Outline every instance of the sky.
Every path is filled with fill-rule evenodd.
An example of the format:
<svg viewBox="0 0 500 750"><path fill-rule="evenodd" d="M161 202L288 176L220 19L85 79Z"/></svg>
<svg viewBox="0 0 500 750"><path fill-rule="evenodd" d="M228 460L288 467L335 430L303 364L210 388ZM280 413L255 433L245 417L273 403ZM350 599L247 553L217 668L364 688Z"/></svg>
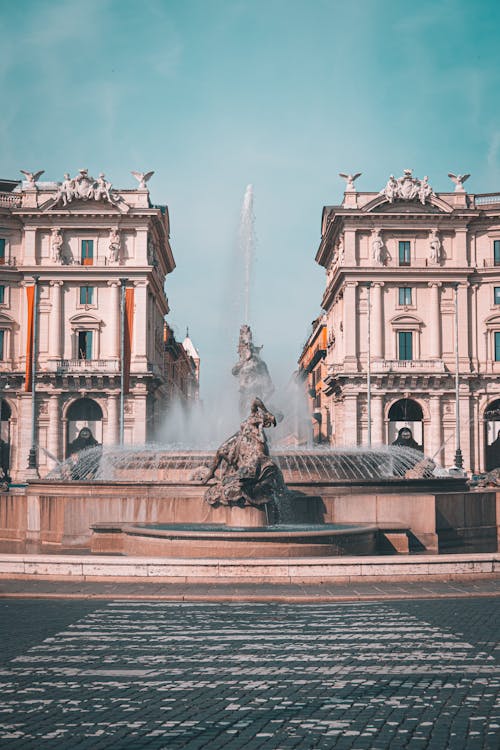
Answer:
<svg viewBox="0 0 500 750"><path fill-rule="evenodd" d="M165 285L171 309L168 319L181 340L187 327L201 357L202 398L210 399L237 358L236 347L242 316L243 275L238 253L238 222L246 186L253 184L256 243L249 321L275 382L283 384L291 377L313 319L319 314L325 274L315 262L323 206L341 203L344 184L338 172L363 172L356 184L361 191L379 191L390 176L412 167L416 176L427 175L436 192L454 189L446 173L472 173L465 187L474 193L500 191L500 4L495 0L350 0L84 0L0 0L1 57L0 62L0 177L18 179L20 170L46 170L42 179L59 180L85 166L94 176L103 170L116 188L133 188L137 184L129 171L156 171L149 183L152 203L168 204L171 223L171 243L177 266Z"/></svg>

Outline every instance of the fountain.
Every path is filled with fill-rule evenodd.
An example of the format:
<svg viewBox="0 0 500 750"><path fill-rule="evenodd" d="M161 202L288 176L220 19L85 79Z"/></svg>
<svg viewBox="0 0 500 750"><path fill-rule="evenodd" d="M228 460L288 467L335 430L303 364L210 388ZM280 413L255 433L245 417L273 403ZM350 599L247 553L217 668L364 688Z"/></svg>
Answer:
<svg viewBox="0 0 500 750"><path fill-rule="evenodd" d="M275 388L247 321L240 329L237 364L231 370L239 383L241 428L216 450L181 450L166 446L96 446L77 452L56 466L46 479L30 483L23 499L0 519L0 535L62 550L91 548L92 552L174 558L285 558L392 552L455 550L466 544L468 551L496 551L496 525L486 513L474 515L474 504L463 477L453 477L412 448L398 446L270 450L265 433L281 416L269 401ZM241 243L245 256L245 318L248 322L250 275L254 247L253 224L253 191L247 187L241 219Z"/></svg>

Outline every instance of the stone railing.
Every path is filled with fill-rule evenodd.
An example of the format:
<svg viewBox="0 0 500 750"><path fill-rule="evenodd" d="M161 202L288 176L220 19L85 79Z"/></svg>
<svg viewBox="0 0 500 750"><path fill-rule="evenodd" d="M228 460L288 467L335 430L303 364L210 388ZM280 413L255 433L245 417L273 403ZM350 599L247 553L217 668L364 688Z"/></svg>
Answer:
<svg viewBox="0 0 500 750"><path fill-rule="evenodd" d="M445 372L445 366L443 362L439 360L384 360L372 362L371 367L372 372L376 373L393 372Z"/></svg>
<svg viewBox="0 0 500 750"><path fill-rule="evenodd" d="M474 196L474 201L476 206L483 205L495 204L500 203L500 193L491 193L489 194L482 194Z"/></svg>
<svg viewBox="0 0 500 750"><path fill-rule="evenodd" d="M21 206L22 200L22 196L19 194L8 192L0 192L0 206L17 207Z"/></svg>
<svg viewBox="0 0 500 750"><path fill-rule="evenodd" d="M120 370L120 364L118 360L90 359L73 359L69 360L57 360L55 364L56 372L61 373L118 373Z"/></svg>

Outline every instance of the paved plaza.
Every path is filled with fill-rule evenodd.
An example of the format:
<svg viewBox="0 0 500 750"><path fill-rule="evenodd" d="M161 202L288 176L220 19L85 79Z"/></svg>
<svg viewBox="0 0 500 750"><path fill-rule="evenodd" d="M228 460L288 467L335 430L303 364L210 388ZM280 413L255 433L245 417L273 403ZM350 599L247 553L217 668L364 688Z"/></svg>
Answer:
<svg viewBox="0 0 500 750"><path fill-rule="evenodd" d="M2 644L0 684L0 747L13 749L110 748L116 750L155 748L279 750L315 748L499 748L500 740L498 632L500 599L476 598L306 604L252 603L182 603L159 601L2 599L0 605Z"/></svg>

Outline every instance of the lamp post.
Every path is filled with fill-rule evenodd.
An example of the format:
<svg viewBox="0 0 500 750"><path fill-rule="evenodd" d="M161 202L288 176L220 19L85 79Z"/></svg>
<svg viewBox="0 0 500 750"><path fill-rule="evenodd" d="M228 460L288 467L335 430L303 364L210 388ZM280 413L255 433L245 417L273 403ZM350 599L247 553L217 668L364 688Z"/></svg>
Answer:
<svg viewBox="0 0 500 750"><path fill-rule="evenodd" d="M125 292L128 279L126 278L120 278L120 358L120 397L119 420L119 443L122 447L124 443L124 405L125 373Z"/></svg>
<svg viewBox="0 0 500 750"><path fill-rule="evenodd" d="M31 374L31 446L28 458L28 470L37 477L38 475L36 441L36 370L38 342L38 312L39 290L39 275L33 275L34 287L33 333L32 353Z"/></svg>
<svg viewBox="0 0 500 750"><path fill-rule="evenodd" d="M454 286L455 292L455 375L455 405L456 427L456 441L455 462L455 466L461 470L463 467L463 459L460 440L460 413L459 390L459 353L458 344L459 340L458 325L458 289L459 285L457 282Z"/></svg>
<svg viewBox="0 0 500 750"><path fill-rule="evenodd" d="M370 323L371 313L371 282L367 282L367 437L368 447L371 447L371 327Z"/></svg>

